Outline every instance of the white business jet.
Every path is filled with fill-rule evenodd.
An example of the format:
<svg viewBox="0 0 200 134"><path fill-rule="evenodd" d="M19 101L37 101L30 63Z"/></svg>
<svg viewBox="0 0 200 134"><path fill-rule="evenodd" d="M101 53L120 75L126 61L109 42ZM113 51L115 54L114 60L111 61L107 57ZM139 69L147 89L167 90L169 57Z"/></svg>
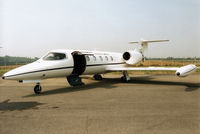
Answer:
<svg viewBox="0 0 200 134"><path fill-rule="evenodd" d="M135 44L140 44L140 47L133 50L127 51L123 53L105 52L96 51L74 50L53 50L38 60L34 62L12 70L6 73L2 77L2 79L9 80L16 80L23 83L37 83L34 89L35 94L40 94L42 89L40 84L43 79L59 77L66 77L68 82L72 86L79 86L84 84L80 76L83 75L89 75L93 74L95 80L102 80L101 74L114 71L122 71L123 75L120 79L124 82L129 82L130 78L127 71L142 70L172 70L176 71L176 76L183 77L187 76L196 70L196 66L191 64L191 65L184 66L179 68L175 67L131 67L131 65L134 65L144 61L144 51L148 48L148 43L169 41L167 40L163 40L143 41L145 40L138 42L129 42Z"/></svg>

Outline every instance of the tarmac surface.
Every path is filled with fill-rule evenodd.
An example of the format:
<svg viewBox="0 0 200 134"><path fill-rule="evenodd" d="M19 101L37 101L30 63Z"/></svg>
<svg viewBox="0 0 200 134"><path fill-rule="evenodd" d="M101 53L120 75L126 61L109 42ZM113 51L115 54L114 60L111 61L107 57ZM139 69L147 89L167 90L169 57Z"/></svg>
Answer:
<svg viewBox="0 0 200 134"><path fill-rule="evenodd" d="M42 82L43 90L42 95L35 95L33 91L34 84L23 84L12 81L6 81L0 80L0 134L76 134L200 134L200 75L196 74L185 78L179 78L173 75L148 75L136 76L132 75L132 80L128 83L120 83L120 75L104 75L104 80L100 81L96 81L90 78L84 79L85 85L80 87L70 87L65 78L51 79Z"/></svg>

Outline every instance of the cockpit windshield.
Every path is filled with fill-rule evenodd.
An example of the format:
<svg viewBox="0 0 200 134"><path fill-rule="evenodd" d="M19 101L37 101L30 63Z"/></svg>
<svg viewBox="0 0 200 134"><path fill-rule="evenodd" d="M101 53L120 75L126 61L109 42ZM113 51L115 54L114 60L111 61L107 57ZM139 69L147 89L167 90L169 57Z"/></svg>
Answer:
<svg viewBox="0 0 200 134"><path fill-rule="evenodd" d="M66 54L62 53L58 53L50 52L52 53L48 53L43 59L44 60L52 61L53 60L59 60L66 59Z"/></svg>

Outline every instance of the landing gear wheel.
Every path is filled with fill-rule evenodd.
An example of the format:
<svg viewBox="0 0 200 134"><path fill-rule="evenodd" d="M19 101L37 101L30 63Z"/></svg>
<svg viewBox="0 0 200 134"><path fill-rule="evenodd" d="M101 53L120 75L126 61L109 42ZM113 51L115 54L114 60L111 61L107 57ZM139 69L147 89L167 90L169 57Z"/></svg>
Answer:
<svg viewBox="0 0 200 134"><path fill-rule="evenodd" d="M103 80L102 76L98 74L97 74L92 77L96 80Z"/></svg>
<svg viewBox="0 0 200 134"><path fill-rule="evenodd" d="M35 95L36 94L40 94L42 90L42 86L41 88L40 84L37 84L34 88Z"/></svg>
<svg viewBox="0 0 200 134"><path fill-rule="evenodd" d="M72 86L80 86L85 84L82 82L82 78L77 75L70 75L72 76L68 76L67 79L68 83Z"/></svg>
<svg viewBox="0 0 200 134"><path fill-rule="evenodd" d="M121 77L121 82L128 82L127 78L124 76Z"/></svg>
<svg viewBox="0 0 200 134"><path fill-rule="evenodd" d="M130 78L127 71L123 71L122 74L123 72L123 76L121 77L121 81L124 82L129 82L130 80Z"/></svg>

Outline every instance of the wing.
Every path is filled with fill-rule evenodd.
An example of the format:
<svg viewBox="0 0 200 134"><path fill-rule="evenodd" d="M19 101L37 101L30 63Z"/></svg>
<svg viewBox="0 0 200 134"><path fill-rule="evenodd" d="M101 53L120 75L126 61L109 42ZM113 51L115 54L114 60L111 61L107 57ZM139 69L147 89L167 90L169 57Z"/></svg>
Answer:
<svg viewBox="0 0 200 134"><path fill-rule="evenodd" d="M161 70L166 71L176 71L176 75L180 77L184 77L187 76L192 73L196 71L197 68L198 67L192 64L188 65L178 68L179 67L130 67L122 66L114 67L110 68L112 67L107 68L107 71L138 71L136 70L149 71L147 70L152 71L150 70L155 71L159 71L159 70L163 71Z"/></svg>
<svg viewBox="0 0 200 134"><path fill-rule="evenodd" d="M176 71L180 68L174 67L113 67L111 68L107 68L108 71L139 71L137 70L146 71L161 71L159 70L168 71Z"/></svg>

